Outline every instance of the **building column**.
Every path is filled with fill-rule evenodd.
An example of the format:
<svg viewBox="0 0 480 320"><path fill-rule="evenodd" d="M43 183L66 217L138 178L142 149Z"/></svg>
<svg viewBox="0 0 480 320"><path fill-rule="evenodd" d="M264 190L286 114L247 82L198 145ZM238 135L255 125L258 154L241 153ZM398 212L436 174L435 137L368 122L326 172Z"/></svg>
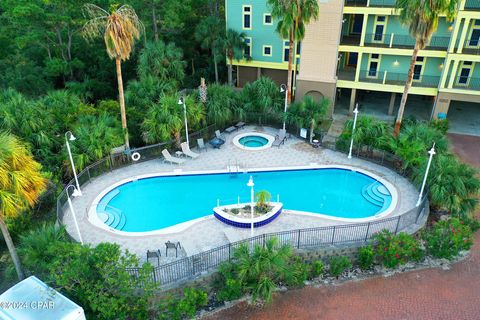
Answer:
<svg viewBox="0 0 480 320"><path fill-rule="evenodd" d="M431 119L437 119L439 113L443 113L447 114L449 110L450 102L451 100L447 98L442 98L442 93L439 93L436 98L433 106Z"/></svg>
<svg viewBox="0 0 480 320"><path fill-rule="evenodd" d="M448 84L448 88L452 88L455 80L459 63L459 60L454 60L454 62L450 75L449 83Z"/></svg>
<svg viewBox="0 0 480 320"><path fill-rule="evenodd" d="M357 82L359 81L360 71L362 64L362 57L363 53L359 52L361 53L358 53L357 63L355 73L355 77L354 81Z"/></svg>
<svg viewBox="0 0 480 320"><path fill-rule="evenodd" d="M463 48L465 44L465 41L468 29L469 29L471 18L467 17L465 20L462 30L459 42L459 47L457 51L457 53L462 53Z"/></svg>
<svg viewBox="0 0 480 320"><path fill-rule="evenodd" d="M356 97L356 89L351 89L351 96L349 108L349 115L353 115L353 111L355 107Z"/></svg>
<svg viewBox="0 0 480 320"><path fill-rule="evenodd" d="M396 93L394 92L392 92L391 95L390 103L389 104L388 115L391 116L393 114L394 108L396 97Z"/></svg>
<svg viewBox="0 0 480 320"><path fill-rule="evenodd" d="M445 60L443 69L441 75L440 84L439 88L445 88L446 82L450 68L451 62L452 61L448 54Z"/></svg>
<svg viewBox="0 0 480 320"><path fill-rule="evenodd" d="M261 76L261 68L259 67L257 67L257 81Z"/></svg>
<svg viewBox="0 0 480 320"><path fill-rule="evenodd" d="M360 46L364 46L365 39L367 26L368 18L368 14L364 14L363 22L362 27L362 31L360 41Z"/></svg>
<svg viewBox="0 0 480 320"><path fill-rule="evenodd" d="M462 18L457 18L459 17L455 18L454 28L449 45L448 50L448 52L453 53L455 48L456 43L462 20Z"/></svg>

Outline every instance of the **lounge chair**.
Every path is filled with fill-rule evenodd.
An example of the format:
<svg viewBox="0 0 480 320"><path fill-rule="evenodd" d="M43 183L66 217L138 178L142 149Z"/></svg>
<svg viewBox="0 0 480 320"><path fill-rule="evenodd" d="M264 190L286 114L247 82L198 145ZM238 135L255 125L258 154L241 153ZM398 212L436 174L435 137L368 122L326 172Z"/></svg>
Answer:
<svg viewBox="0 0 480 320"><path fill-rule="evenodd" d="M185 161L186 160L175 157L171 156L171 155L167 149L163 149L162 152L163 158L164 156L164 161L169 162L173 164L181 164L185 162Z"/></svg>
<svg viewBox="0 0 480 320"><path fill-rule="evenodd" d="M190 157L195 159L195 158L199 157L199 154L196 153L191 151L187 143L186 142L182 142L184 143L181 143L181 147L183 154Z"/></svg>
<svg viewBox="0 0 480 320"><path fill-rule="evenodd" d="M178 251L179 247L180 249L182 248L179 241L175 245L175 243L168 241L165 243L166 249L166 256L168 256L168 249L175 249L176 253L176 257L178 257Z"/></svg>
<svg viewBox="0 0 480 320"><path fill-rule="evenodd" d="M278 134L277 134L273 143L272 142L272 146L275 146L280 147L280 145L285 143L286 137L286 131L284 129L280 129Z"/></svg>
<svg viewBox="0 0 480 320"><path fill-rule="evenodd" d="M204 142L203 138L199 138L198 140L197 138L197 144L198 148L200 151L203 150L207 151L207 148Z"/></svg>
<svg viewBox="0 0 480 320"><path fill-rule="evenodd" d="M215 133L216 138L220 139L225 141L225 138L224 134L220 133L220 131L218 130L216 130Z"/></svg>

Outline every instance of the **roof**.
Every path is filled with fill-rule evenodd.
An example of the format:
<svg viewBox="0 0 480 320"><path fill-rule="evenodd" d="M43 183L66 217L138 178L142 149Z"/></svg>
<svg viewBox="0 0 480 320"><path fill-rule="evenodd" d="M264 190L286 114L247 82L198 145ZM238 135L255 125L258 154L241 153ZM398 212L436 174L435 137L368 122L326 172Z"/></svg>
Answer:
<svg viewBox="0 0 480 320"><path fill-rule="evenodd" d="M31 276L12 287L0 295L0 319L11 320L9 319L20 320L50 319L67 320L85 320L84 309L57 291L49 287L35 276Z"/></svg>

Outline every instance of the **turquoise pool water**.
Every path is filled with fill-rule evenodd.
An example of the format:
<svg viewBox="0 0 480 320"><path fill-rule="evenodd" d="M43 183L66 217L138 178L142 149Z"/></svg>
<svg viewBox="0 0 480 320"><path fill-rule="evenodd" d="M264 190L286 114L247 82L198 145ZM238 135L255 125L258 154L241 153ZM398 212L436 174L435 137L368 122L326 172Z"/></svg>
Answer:
<svg viewBox="0 0 480 320"><path fill-rule="evenodd" d="M268 142L268 139L265 138L260 136L252 135L250 136L246 136L239 139L239 143L246 147L254 148L257 147L261 147L265 146Z"/></svg>
<svg viewBox="0 0 480 320"><path fill-rule="evenodd" d="M218 198L222 205L235 203L239 195L244 203L249 201L250 190L246 185L251 174L254 178L255 191L268 190L272 195L272 201L276 200L277 194L281 195L279 200L284 203L284 208L346 218L363 218L373 216L387 209L392 201L390 193L384 185L367 175L349 170L328 168L320 169L296 170L230 174L208 174L145 178L123 184L106 194L97 205L97 214L102 221L111 227L122 231L135 232L153 231L212 214Z"/></svg>

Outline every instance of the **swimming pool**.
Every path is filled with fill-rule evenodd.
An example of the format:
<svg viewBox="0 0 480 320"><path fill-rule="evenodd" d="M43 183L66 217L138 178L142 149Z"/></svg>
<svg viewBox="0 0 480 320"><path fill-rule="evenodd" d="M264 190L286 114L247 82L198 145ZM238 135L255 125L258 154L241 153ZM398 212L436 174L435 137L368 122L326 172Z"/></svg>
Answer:
<svg viewBox="0 0 480 320"><path fill-rule="evenodd" d="M342 168L317 168L312 169L269 171L261 171L242 173L191 174L149 177L126 182L100 194L93 207L97 216L96 220L101 222L105 227L132 233L147 232L166 228L211 215L218 199L222 200L221 204L233 204L239 196L245 202L249 201L250 190L246 185L251 174L255 183L255 191L268 190L275 201L278 193L285 209L294 210L344 219L358 219L372 217L390 210L393 205L391 190L383 183L364 173ZM229 203L223 200L230 199Z"/></svg>

